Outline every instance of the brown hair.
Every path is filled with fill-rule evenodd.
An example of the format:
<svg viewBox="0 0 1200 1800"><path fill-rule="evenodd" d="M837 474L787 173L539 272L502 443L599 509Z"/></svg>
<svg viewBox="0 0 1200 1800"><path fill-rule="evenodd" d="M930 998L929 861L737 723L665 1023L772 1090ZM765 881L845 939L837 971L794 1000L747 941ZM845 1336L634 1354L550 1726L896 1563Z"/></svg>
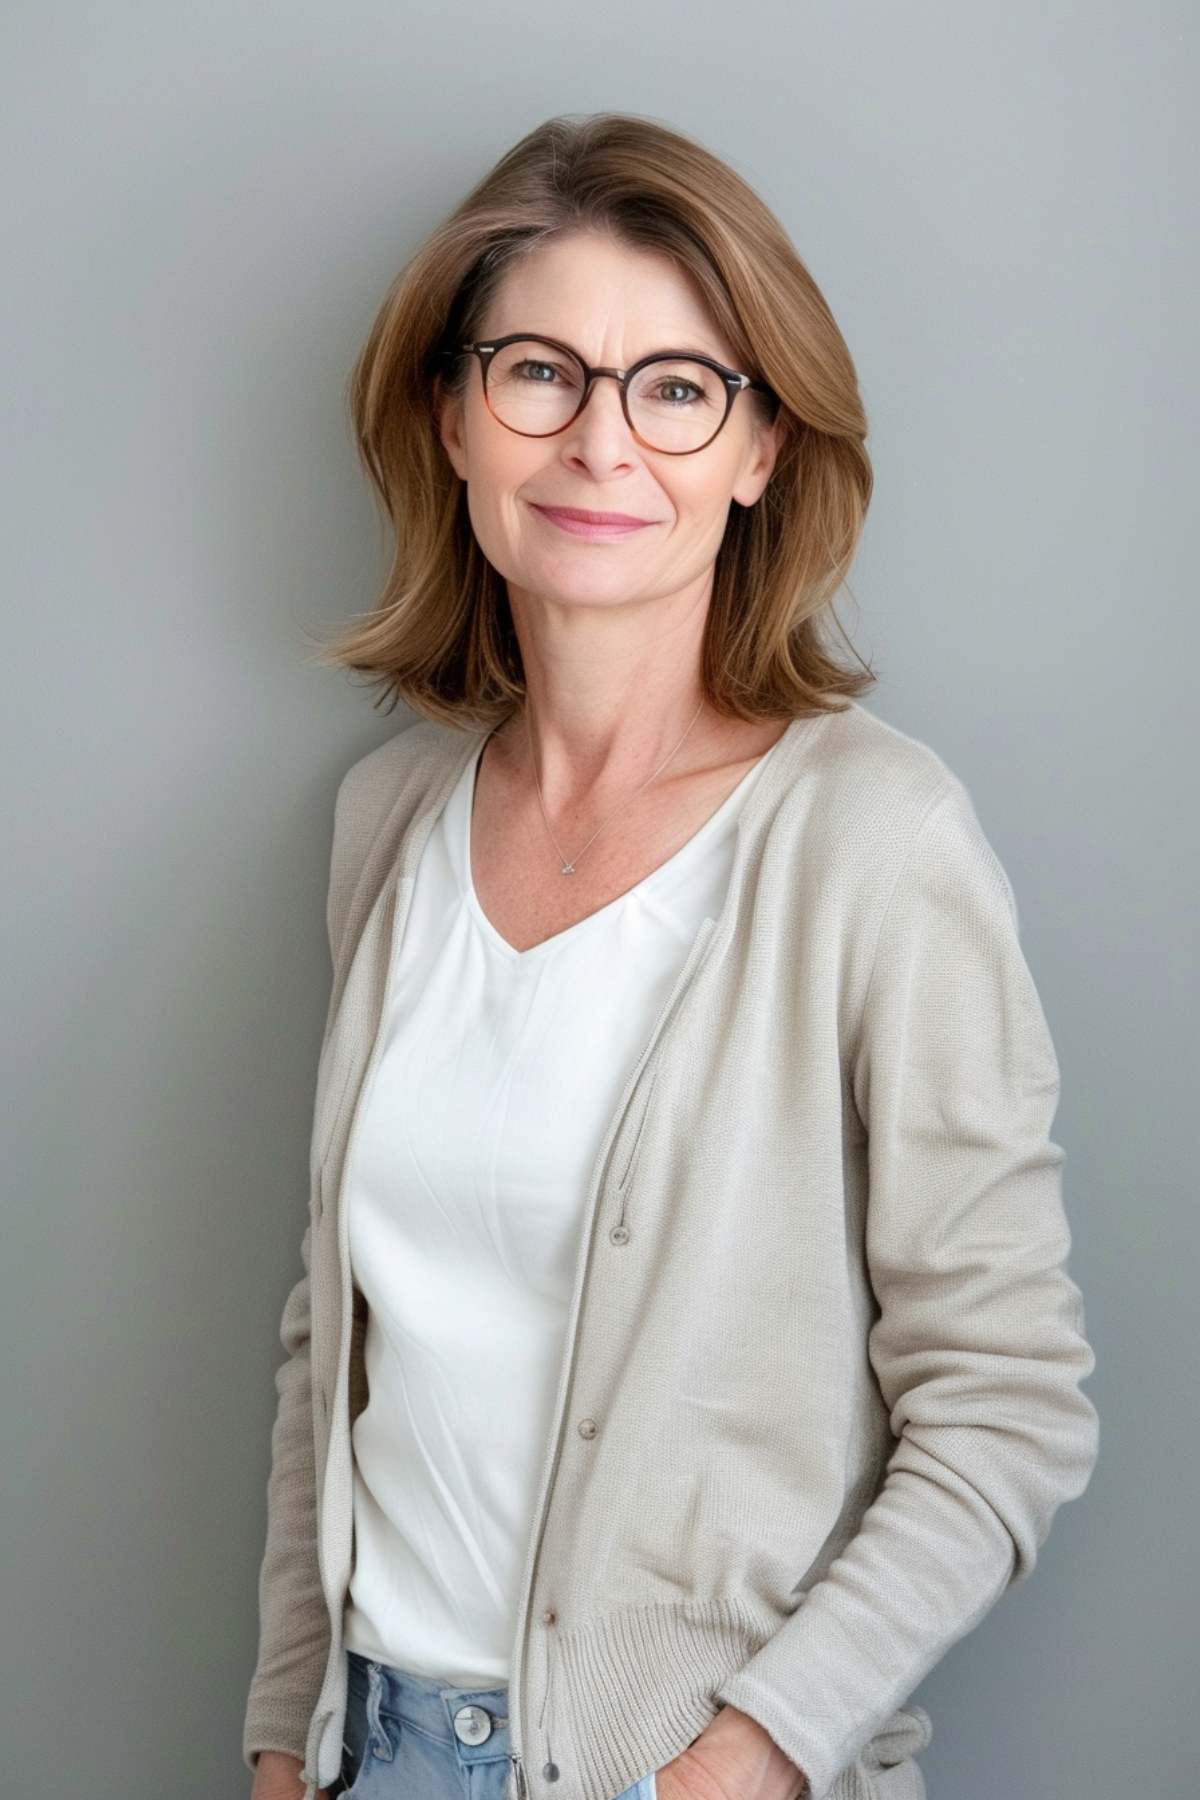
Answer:
<svg viewBox="0 0 1200 1800"><path fill-rule="evenodd" d="M521 707L526 688L504 579L483 554L471 527L463 487L435 430L436 375L444 369L447 389L465 380L470 358L444 361L438 353L475 338L491 296L512 263L549 238L580 229L601 230L630 247L668 255L695 279L744 368L773 390L754 402L782 420L783 434L773 473L758 503L746 508L733 501L716 561L700 675L708 702L725 716L774 719L842 709L832 697L860 694L877 679L860 657L858 671L837 664L821 641L824 618L856 552L872 488L865 415L851 355L826 303L777 218L740 175L696 141L651 119L628 113L551 118L518 140L406 262L382 302L351 374L347 396L357 450L395 537L390 568L373 608L342 629L314 660L366 673L392 709L398 699L427 719L492 728Z"/></svg>

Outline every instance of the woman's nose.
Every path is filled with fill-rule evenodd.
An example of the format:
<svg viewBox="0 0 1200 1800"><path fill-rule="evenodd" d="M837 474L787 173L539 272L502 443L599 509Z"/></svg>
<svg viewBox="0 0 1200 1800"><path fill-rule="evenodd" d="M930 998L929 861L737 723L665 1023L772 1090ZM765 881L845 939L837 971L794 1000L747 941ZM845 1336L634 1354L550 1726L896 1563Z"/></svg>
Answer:
<svg viewBox="0 0 1200 1800"><path fill-rule="evenodd" d="M602 437L605 432L615 432L635 443L624 413L619 380L614 376L598 372L593 378L585 402L565 435L572 436L577 433L590 437Z"/></svg>

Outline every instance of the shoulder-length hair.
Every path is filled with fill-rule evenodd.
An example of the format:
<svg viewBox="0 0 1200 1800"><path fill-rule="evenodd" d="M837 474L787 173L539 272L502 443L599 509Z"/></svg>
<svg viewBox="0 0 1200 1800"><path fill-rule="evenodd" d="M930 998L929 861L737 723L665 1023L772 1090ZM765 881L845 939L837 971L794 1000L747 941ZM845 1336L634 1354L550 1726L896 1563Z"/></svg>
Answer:
<svg viewBox="0 0 1200 1800"><path fill-rule="evenodd" d="M784 427L772 478L754 506L732 504L716 562L703 646L701 677L709 703L725 716L754 720L844 710L835 697L860 694L877 679L858 655L858 670L838 664L825 645L823 628L858 545L872 488L864 409L850 352L819 289L773 212L736 171L690 137L640 115L605 113L550 118L514 144L405 263L377 312L349 379L347 399L357 451L382 507L381 523L395 545L378 599L319 651L314 660L364 673L390 712L397 700L440 723L492 728L521 707L526 688L504 579L483 554L470 524L465 491L436 432L438 378L449 391L466 380L470 359L443 355L478 336L488 303L509 267L547 239L581 229L601 230L627 246L668 255L694 277L745 371L768 384L768 395L745 392Z"/></svg>

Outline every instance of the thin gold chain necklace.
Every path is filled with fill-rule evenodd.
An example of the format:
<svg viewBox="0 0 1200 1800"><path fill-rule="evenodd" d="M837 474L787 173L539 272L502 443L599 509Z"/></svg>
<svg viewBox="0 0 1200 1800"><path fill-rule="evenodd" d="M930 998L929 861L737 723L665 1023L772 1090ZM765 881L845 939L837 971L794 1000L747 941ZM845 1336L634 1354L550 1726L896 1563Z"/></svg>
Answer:
<svg viewBox="0 0 1200 1800"><path fill-rule="evenodd" d="M575 873L577 861L620 807L613 808L573 858L566 858L561 846L555 837L545 808L540 781L538 777L531 727L531 711L527 700L526 711L527 734L529 739L532 768L542 814L549 834L561 861L561 874ZM630 800L651 782L675 756L693 727L704 706L703 698L700 705L682 736L669 754L643 783L629 796ZM622 806L629 805L627 800Z"/></svg>

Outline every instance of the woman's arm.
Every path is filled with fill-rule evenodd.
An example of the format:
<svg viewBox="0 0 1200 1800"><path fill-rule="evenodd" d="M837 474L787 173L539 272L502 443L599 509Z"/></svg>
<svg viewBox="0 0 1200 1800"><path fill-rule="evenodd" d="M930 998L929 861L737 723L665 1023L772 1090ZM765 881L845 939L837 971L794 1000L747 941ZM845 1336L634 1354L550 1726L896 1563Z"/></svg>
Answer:
<svg viewBox="0 0 1200 1800"><path fill-rule="evenodd" d="M1062 1149L1049 1136L1059 1094L1059 1069L1043 1012L1019 943L1016 900L961 782L953 777L925 814L893 889L880 932L852 1072L853 1094L866 1131L869 1180L864 1249L880 1313L869 1331L868 1351L897 1441L882 1484L858 1531L778 1632L715 1695L757 1719L809 1778L817 1800L955 1641L975 1627L1006 1589L1029 1577L1058 1505L1084 1491L1098 1452L1098 1414L1078 1384L1094 1367L1079 1290L1064 1268L1070 1237L1061 1194Z"/></svg>
<svg viewBox="0 0 1200 1800"><path fill-rule="evenodd" d="M310 1219L301 1244L303 1272L285 1302L278 1336L288 1356L274 1378L278 1396L267 1497L266 1545L259 1576L260 1638L258 1656L247 1703L243 1739L243 1760L254 1769L256 1752L277 1752L304 1763L309 1723L323 1682L329 1647L329 1627L317 1556L317 1506L311 1375L310 1254L312 1225ZM326 1032L336 999L340 948L365 840L362 830L347 833L346 824L362 769L375 766L379 759L372 753L345 772L335 797L326 916L332 975Z"/></svg>
<svg viewBox="0 0 1200 1800"><path fill-rule="evenodd" d="M267 1533L259 1580L260 1642L244 1723L243 1758L251 1768L256 1750L285 1750L303 1761L309 1724L323 1682L329 1649L329 1620L319 1572L316 1537L317 1510L311 1386L309 1263L312 1226L309 1222L300 1248L304 1272L287 1297L278 1334L288 1357L275 1376L278 1402L271 1443L272 1460L267 1490Z"/></svg>

